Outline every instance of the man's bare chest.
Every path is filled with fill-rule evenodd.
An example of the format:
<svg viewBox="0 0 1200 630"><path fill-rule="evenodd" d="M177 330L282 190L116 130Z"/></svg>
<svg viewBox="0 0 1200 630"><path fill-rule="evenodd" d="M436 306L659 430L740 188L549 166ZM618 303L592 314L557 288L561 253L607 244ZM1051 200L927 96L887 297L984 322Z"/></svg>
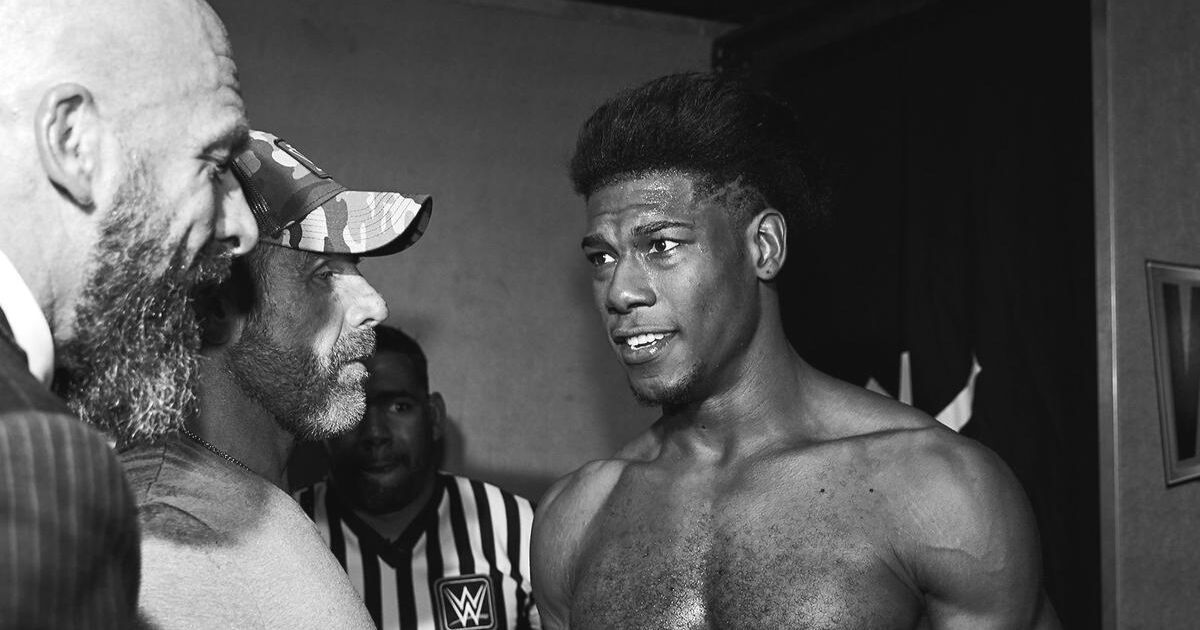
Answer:
<svg viewBox="0 0 1200 630"><path fill-rule="evenodd" d="M710 492L689 485L664 487L633 478L621 483L590 530L589 540L577 561L571 615L571 628L747 628L762 627L913 628L920 607L915 591L897 577L897 566L887 554L886 524L876 512L873 488L866 488L866 497L854 497L846 484L808 489L788 484L765 484Z"/></svg>

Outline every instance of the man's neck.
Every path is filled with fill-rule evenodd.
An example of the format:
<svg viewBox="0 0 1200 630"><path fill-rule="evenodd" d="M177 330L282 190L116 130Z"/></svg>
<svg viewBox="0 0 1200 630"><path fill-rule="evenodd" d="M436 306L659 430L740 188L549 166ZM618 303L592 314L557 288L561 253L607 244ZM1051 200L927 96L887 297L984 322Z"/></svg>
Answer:
<svg viewBox="0 0 1200 630"><path fill-rule="evenodd" d="M689 451L707 451L716 459L723 459L734 453L767 445L784 433L794 437L819 432L820 428L805 426L809 415L805 410L812 385L823 376L806 363L793 349L779 326L757 334L738 362L729 365L703 398L692 403L675 407L664 407L664 414L656 426L665 438Z"/></svg>
<svg viewBox="0 0 1200 630"><path fill-rule="evenodd" d="M51 330L36 296L30 289L11 259L0 248L0 311L4 312L3 325L14 341L25 353L29 370L41 382L48 385L53 376L54 366L54 344Z"/></svg>
<svg viewBox="0 0 1200 630"><path fill-rule="evenodd" d="M233 376L219 364L219 359L206 356L201 359L199 405L200 413L198 418L189 424L189 428L198 436L285 491L289 490L283 475L295 443L295 438L281 426L270 413L257 402L245 395L233 380Z"/></svg>
<svg viewBox="0 0 1200 630"><path fill-rule="evenodd" d="M93 241L97 237L91 225L78 224L73 231L64 229L58 211L43 207L33 210L39 204L27 198L8 208L17 212L6 215L4 209L0 207L0 222L6 226L0 233L0 246L34 297L55 338L61 340L73 335L75 307L84 283Z"/></svg>
<svg viewBox="0 0 1200 630"><path fill-rule="evenodd" d="M433 498L434 491L437 485L436 480L436 475L431 475L429 482L424 485L420 493L415 499L399 509L391 512L376 514L355 507L354 511L361 519L382 537L386 540L393 541L400 537Z"/></svg>

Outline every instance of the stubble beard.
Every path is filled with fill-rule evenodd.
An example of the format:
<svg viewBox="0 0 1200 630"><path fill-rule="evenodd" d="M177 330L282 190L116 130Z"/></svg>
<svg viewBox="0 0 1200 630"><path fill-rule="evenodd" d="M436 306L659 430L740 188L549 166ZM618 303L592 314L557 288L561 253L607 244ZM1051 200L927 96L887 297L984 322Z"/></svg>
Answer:
<svg viewBox="0 0 1200 630"><path fill-rule="evenodd" d="M355 427L362 419L365 412L365 376L352 383L341 382L340 375L342 367L351 359L372 353L375 345L375 334L373 328L349 333L338 340L328 360L323 362L307 347L285 348L272 339L266 318L252 317L241 337L230 350L227 365L241 391L268 411L281 427L300 441L318 441L337 436Z"/></svg>
<svg viewBox="0 0 1200 630"><path fill-rule="evenodd" d="M692 365L682 371L680 375L664 386L656 387L650 387L629 377L628 382L635 399L640 405L648 407L661 407L665 409L681 407L695 401L697 397L697 390L700 379L701 365Z"/></svg>
<svg viewBox="0 0 1200 630"><path fill-rule="evenodd" d="M182 242L171 247L161 241L170 228L170 212L159 204L162 196L143 160L131 154L129 176L119 186L111 209L100 223L100 234L74 315L75 335L58 346L58 368L53 389L65 398L70 408L84 421L106 432L121 448L155 440L176 430L196 414L200 336L190 297L194 285L221 279L229 274L231 255L211 244L188 266L186 247Z"/></svg>
<svg viewBox="0 0 1200 630"><path fill-rule="evenodd" d="M407 506L417 499L426 485L432 481L435 472L427 463L417 468L411 468L414 464L408 460L405 465L410 466L410 471L401 483L393 484L379 484L359 476L358 471L343 472L343 478L348 477L352 480L348 483L338 485L345 492L344 486L349 486L349 493L352 503L368 513L379 515L397 511Z"/></svg>

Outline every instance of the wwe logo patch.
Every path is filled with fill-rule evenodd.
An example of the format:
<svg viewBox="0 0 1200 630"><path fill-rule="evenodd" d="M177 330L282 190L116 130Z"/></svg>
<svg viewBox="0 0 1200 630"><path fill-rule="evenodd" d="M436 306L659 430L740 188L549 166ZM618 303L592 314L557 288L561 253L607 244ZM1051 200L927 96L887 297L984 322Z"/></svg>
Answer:
<svg viewBox="0 0 1200 630"><path fill-rule="evenodd" d="M439 630L493 630L498 627L496 622L492 583L488 575L472 575L439 579L435 584L439 609Z"/></svg>

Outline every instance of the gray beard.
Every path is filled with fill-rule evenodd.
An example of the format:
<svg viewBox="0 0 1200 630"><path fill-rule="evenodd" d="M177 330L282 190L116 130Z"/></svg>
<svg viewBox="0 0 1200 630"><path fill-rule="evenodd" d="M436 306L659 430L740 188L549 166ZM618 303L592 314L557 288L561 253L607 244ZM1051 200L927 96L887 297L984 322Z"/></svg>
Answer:
<svg viewBox="0 0 1200 630"><path fill-rule="evenodd" d="M339 339L327 364L323 364L310 349L280 347L270 336L265 318L252 316L241 337L230 350L227 366L240 390L270 413L281 427L301 441L318 441L333 437L354 428L362 419L366 409L364 382L346 386L338 380L340 368L348 359L373 353L376 334L372 328L363 333L351 333Z"/></svg>
<svg viewBox="0 0 1200 630"><path fill-rule="evenodd" d="M57 348L58 364L54 388L82 420L99 428L115 440L119 448L152 441L179 428L187 420L195 416L200 336L189 293L196 284L227 276L231 258L210 246L188 267L183 243L170 248L160 240L168 230L170 213L156 202L161 198L143 162L131 156L131 172L118 189L111 211L101 221L99 239L75 313L76 334ZM165 272L151 271L166 266Z"/></svg>

